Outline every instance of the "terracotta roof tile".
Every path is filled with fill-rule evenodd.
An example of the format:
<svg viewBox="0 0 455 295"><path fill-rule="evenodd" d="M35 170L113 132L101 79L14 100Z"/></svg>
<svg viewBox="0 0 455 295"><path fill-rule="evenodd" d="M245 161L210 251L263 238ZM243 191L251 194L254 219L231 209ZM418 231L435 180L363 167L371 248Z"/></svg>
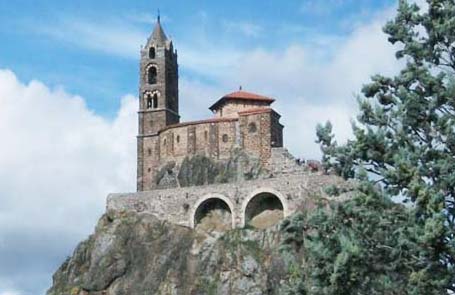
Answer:
<svg viewBox="0 0 455 295"><path fill-rule="evenodd" d="M209 109L213 111L214 110L220 105L226 101L229 100L238 100L253 101L257 101L264 102L270 104L276 101L272 98L240 90L232 93L230 93L222 97L209 108Z"/></svg>

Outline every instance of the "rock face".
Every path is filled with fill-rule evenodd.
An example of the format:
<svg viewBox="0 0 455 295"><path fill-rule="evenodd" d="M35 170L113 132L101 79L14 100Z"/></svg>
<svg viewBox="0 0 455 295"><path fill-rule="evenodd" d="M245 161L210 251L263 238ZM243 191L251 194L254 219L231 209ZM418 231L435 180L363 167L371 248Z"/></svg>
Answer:
<svg viewBox="0 0 455 295"><path fill-rule="evenodd" d="M239 149L234 149L230 151L230 156L228 159L216 161L206 156L197 154L197 155L185 157L181 163L177 163L172 161L165 164L160 168L155 177L155 188L160 189L195 186L222 183L229 183L244 180L258 179L269 174L264 170L259 159L249 156L243 151Z"/></svg>
<svg viewBox="0 0 455 295"><path fill-rule="evenodd" d="M191 295L208 294L279 294L291 275L288 273L289 261L302 261L298 250L293 251L291 256L280 253L280 246L286 235L277 224L265 230L255 230L249 228L223 231L227 228L219 227L208 231L195 230L161 221L152 215L145 213L110 211L101 218L96 228L95 233L77 247L72 257L68 258L53 276L53 285L48 291L47 295L148 294L187 294Z"/></svg>

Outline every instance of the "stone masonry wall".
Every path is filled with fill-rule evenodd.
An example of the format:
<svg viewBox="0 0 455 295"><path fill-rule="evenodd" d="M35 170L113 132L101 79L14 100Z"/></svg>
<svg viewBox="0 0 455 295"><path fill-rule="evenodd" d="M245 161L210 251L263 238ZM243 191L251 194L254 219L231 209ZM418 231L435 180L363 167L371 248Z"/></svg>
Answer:
<svg viewBox="0 0 455 295"><path fill-rule="evenodd" d="M138 151L141 156L141 169L143 185L142 190L150 190L155 188L154 178L157 172L173 161L177 167L185 158L197 155L203 155L217 161L228 161L232 155L233 149L240 148L252 157L259 158L266 169L271 156L272 140L272 131L278 123L274 112L267 111L257 113L241 114L238 119L232 118L219 119L197 122L184 123L167 127L155 135L143 137L141 146L143 150Z"/></svg>
<svg viewBox="0 0 455 295"><path fill-rule="evenodd" d="M231 101L228 103L226 103L218 109L215 113L215 117L228 117L237 118L239 117L238 113L247 110L251 110L251 109L268 107L268 103L261 102L247 101L249 102L235 101Z"/></svg>
<svg viewBox="0 0 455 295"><path fill-rule="evenodd" d="M231 211L233 228L243 227L245 223L245 209L252 198L262 193L270 193L279 198L282 204L285 218L307 203L305 202L314 195L325 196L325 188L334 185L349 190L349 184L343 181L340 177L313 173L301 173L303 174L284 175L274 178L233 183L160 190L134 193L112 194L108 196L107 210L147 212L153 214L159 218L177 224L190 227L195 227L195 212L204 201L215 198L224 201L229 207Z"/></svg>

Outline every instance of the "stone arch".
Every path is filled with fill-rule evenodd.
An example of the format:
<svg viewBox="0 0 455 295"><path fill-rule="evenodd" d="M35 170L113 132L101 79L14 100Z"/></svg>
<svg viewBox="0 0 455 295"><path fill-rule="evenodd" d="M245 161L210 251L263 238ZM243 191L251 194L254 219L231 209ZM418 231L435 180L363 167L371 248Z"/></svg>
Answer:
<svg viewBox="0 0 455 295"><path fill-rule="evenodd" d="M247 209L249 209L248 206L256 197L260 198L265 196L274 197L280 202L282 207L283 213L283 218L287 217L289 214L289 207L286 199L284 195L278 191L274 189L268 188L259 188L250 193L247 198L243 201L241 212L242 216L241 217L241 225L243 228L246 224L248 218L248 214Z"/></svg>
<svg viewBox="0 0 455 295"><path fill-rule="evenodd" d="M160 96L161 96L159 91L158 90L150 91L148 90L143 93L143 95L145 104L145 108L148 109L154 109L158 108L158 103Z"/></svg>
<svg viewBox="0 0 455 295"><path fill-rule="evenodd" d="M213 200L217 200L225 204L230 211L231 215L231 226L233 230L235 227L235 222L236 218L235 209L234 205L229 198L221 194L217 193L211 193L213 194L208 194L199 199L193 207L191 214L191 218L190 223L191 228L195 228L197 224L197 220L198 209L201 209L201 206L207 203L208 201Z"/></svg>
<svg viewBox="0 0 455 295"><path fill-rule="evenodd" d="M147 79L147 83L151 85L156 84L157 82L157 78L158 70L156 65L154 64L152 64L148 66L146 71Z"/></svg>

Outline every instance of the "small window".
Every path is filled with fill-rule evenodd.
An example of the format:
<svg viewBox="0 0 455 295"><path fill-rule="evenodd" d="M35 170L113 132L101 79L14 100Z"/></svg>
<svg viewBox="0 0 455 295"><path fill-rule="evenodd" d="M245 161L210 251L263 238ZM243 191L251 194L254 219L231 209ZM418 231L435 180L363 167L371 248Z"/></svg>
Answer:
<svg viewBox="0 0 455 295"><path fill-rule="evenodd" d="M151 172L151 168L149 168L147 169L149 173Z"/></svg>
<svg viewBox="0 0 455 295"><path fill-rule="evenodd" d="M165 147L167 142L165 138L163 141L163 144Z"/></svg>
<svg viewBox="0 0 455 295"><path fill-rule="evenodd" d="M257 127L255 122L251 122L250 124L249 122L248 128L248 132L251 133L255 133L257 131Z"/></svg>
<svg viewBox="0 0 455 295"><path fill-rule="evenodd" d="M181 142L180 141L180 137L178 134L176 138L177 143Z"/></svg>
<svg viewBox="0 0 455 295"><path fill-rule="evenodd" d="M151 84L156 84L157 82L157 71L156 67L153 66L148 69L148 83Z"/></svg>
<svg viewBox="0 0 455 295"><path fill-rule="evenodd" d="M152 151L149 147L147 151L149 156L152 154Z"/></svg>
<svg viewBox="0 0 455 295"><path fill-rule="evenodd" d="M148 109L152 108L153 105L152 98L150 95L147 95L146 100L146 108Z"/></svg>
<svg viewBox="0 0 455 295"><path fill-rule="evenodd" d="M153 94L152 105L154 109L157 108L158 108L158 97L157 93L155 93Z"/></svg>
<svg viewBox="0 0 455 295"><path fill-rule="evenodd" d="M155 57L155 48L153 47L152 46L149 50L149 57L150 59L154 59Z"/></svg>
<svg viewBox="0 0 455 295"><path fill-rule="evenodd" d="M222 137L222 141L225 143L229 142L228 141L228 135L226 134L225 133Z"/></svg>
<svg viewBox="0 0 455 295"><path fill-rule="evenodd" d="M204 138L207 142L208 138L208 133L207 129L204 133Z"/></svg>

